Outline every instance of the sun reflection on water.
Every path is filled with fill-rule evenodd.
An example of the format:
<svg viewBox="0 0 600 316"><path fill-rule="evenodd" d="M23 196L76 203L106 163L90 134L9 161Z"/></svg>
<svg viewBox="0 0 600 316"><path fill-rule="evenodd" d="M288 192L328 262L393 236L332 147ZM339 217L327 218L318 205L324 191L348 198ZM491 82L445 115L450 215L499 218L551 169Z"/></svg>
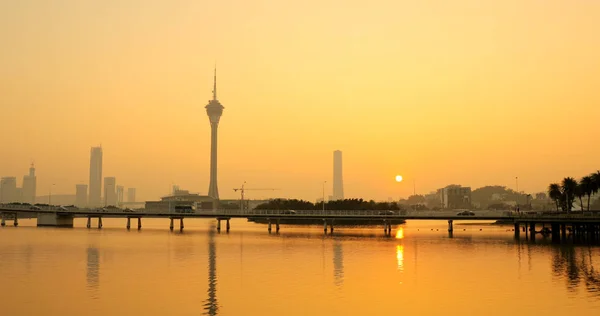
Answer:
<svg viewBox="0 0 600 316"><path fill-rule="evenodd" d="M395 238L398 239L403 239L404 237L403 228L399 227L401 228L398 228Z"/></svg>
<svg viewBox="0 0 600 316"><path fill-rule="evenodd" d="M403 245L397 245L396 254L397 252L397 263L399 272L404 270L404 264L403 266L404 258L404 254L403 256L404 250L404 249Z"/></svg>

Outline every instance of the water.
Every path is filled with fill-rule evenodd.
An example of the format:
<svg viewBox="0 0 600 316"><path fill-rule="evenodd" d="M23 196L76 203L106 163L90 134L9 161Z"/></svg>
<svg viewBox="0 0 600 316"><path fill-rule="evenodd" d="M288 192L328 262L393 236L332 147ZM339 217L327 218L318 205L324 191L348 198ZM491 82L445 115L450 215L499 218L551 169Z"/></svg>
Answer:
<svg viewBox="0 0 600 316"><path fill-rule="evenodd" d="M34 220L21 220L19 228L8 226L0 229L0 315L308 315L475 315L524 315L541 313L547 315L593 313L600 309L600 248L584 246L556 246L538 237L537 243L515 242L509 228L482 224L468 225L455 224L454 238L448 238L445 222L412 221L394 228L394 237L383 237L383 228L337 228L333 236L323 236L322 227L300 227L282 226L281 234L268 234L266 225L248 223L243 220L232 220L232 232L217 234L214 230L214 220L186 220L185 232L169 232L167 219L143 220L143 230L125 230L125 219L104 220L103 230L85 228L85 220L76 220L75 229L36 228Z"/></svg>

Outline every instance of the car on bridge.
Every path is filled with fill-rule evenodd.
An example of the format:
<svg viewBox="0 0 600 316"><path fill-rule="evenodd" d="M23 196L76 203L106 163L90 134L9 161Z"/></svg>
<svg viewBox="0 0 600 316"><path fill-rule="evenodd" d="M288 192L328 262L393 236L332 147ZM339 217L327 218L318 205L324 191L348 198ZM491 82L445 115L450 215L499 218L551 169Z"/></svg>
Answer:
<svg viewBox="0 0 600 316"><path fill-rule="evenodd" d="M281 214L291 214L289 215L293 214L296 214L296 211L292 210L283 210L282 209Z"/></svg>
<svg viewBox="0 0 600 316"><path fill-rule="evenodd" d="M391 210L385 210L387 211L382 211L377 214L381 215L395 215L395 212Z"/></svg>
<svg viewBox="0 0 600 316"><path fill-rule="evenodd" d="M467 211L462 211L456 214L458 216L474 216L475 214L474 212L466 210Z"/></svg>
<svg viewBox="0 0 600 316"><path fill-rule="evenodd" d="M30 210L41 210L41 208L37 206L32 206L31 205Z"/></svg>

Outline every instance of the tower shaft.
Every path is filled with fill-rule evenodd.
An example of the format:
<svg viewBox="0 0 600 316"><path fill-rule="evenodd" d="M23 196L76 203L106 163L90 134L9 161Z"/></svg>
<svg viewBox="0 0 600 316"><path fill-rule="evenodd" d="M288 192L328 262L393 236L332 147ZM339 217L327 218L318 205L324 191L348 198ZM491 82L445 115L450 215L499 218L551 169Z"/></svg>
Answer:
<svg viewBox="0 0 600 316"><path fill-rule="evenodd" d="M211 148L210 171L210 177L209 190L208 195L215 199L219 199L219 196L217 182L217 143L218 127L218 123L211 123Z"/></svg>

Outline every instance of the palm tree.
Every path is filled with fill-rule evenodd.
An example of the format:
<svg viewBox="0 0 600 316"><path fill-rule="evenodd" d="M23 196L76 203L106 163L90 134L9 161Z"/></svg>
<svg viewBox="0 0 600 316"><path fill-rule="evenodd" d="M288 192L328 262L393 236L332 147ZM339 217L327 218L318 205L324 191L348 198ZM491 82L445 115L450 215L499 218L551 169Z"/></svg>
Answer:
<svg viewBox="0 0 600 316"><path fill-rule="evenodd" d="M594 192L594 187L593 178L590 176L584 176L580 181L579 185L579 189L582 194L587 195L587 209L589 212L590 208L590 204L591 196ZM582 208L583 210L583 205Z"/></svg>
<svg viewBox="0 0 600 316"><path fill-rule="evenodd" d="M557 210L557 213L559 210L559 203L562 196L561 188L559 184L555 183L553 183L549 185L548 190L549 197L555 202Z"/></svg>
<svg viewBox="0 0 600 316"><path fill-rule="evenodd" d="M593 173L589 176L592 178L592 186L593 194L597 193L600 189L600 171L595 172L597 173Z"/></svg>
<svg viewBox="0 0 600 316"><path fill-rule="evenodd" d="M585 190L585 189L581 184L579 182L575 188L575 196L579 199L580 203L580 207L582 212L584 211L583 200L582 200L585 195L586 195Z"/></svg>
<svg viewBox="0 0 600 316"><path fill-rule="evenodd" d="M577 193L577 189L578 185L576 180L574 178L568 177L563 179L562 184L562 190L565 196L566 208L569 213L571 212L573 203L575 199Z"/></svg>

